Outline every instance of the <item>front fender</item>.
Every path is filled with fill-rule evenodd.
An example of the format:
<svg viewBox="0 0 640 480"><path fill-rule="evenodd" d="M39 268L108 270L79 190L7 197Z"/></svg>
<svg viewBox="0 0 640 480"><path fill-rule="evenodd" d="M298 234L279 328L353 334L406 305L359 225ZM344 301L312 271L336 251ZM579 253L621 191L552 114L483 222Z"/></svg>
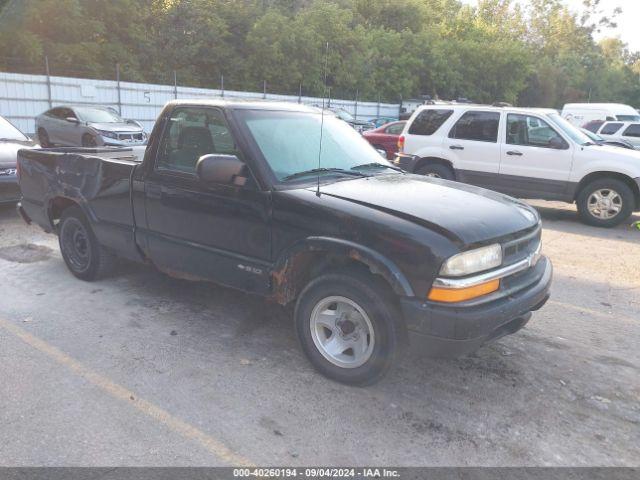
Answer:
<svg viewBox="0 0 640 480"><path fill-rule="evenodd" d="M297 243L281 254L274 266L272 273L274 284L274 294L279 303L287 303L295 297L301 285L296 285L297 271L305 267L304 262L300 263L307 253L319 253L324 252L334 254L357 261L367 266L372 273L381 275L390 285L395 293L400 296L413 297L414 293L408 280L395 263L380 253L366 246L347 240L329 237L313 236L305 239Z"/></svg>

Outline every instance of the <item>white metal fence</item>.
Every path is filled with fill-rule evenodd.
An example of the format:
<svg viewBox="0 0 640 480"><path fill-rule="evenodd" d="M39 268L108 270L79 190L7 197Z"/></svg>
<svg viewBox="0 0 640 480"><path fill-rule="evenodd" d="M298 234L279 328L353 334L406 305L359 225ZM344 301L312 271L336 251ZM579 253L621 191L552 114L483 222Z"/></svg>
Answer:
<svg viewBox="0 0 640 480"><path fill-rule="evenodd" d="M0 114L9 120L26 133L34 134L34 117L53 106L64 104L81 104L110 106L120 111L123 117L141 122L147 132L151 131L156 117L166 102L176 98L239 98L262 99L285 101L314 105L322 105L322 99L317 97L283 95L264 93L219 90L168 85L148 84L40 75L9 73L0 72ZM332 107L342 108L358 118L365 120L381 117L398 118L400 105L394 104L333 99L329 101Z"/></svg>

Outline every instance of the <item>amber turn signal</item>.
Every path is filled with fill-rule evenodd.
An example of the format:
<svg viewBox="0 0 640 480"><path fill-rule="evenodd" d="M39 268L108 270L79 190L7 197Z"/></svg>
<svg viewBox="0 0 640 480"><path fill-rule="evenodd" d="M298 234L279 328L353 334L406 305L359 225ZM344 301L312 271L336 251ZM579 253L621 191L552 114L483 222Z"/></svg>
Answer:
<svg viewBox="0 0 640 480"><path fill-rule="evenodd" d="M448 303L460 302L472 299L497 291L500 286L500 280L496 279L491 281L470 287L464 288L449 288L433 287L430 291L428 297L429 300Z"/></svg>

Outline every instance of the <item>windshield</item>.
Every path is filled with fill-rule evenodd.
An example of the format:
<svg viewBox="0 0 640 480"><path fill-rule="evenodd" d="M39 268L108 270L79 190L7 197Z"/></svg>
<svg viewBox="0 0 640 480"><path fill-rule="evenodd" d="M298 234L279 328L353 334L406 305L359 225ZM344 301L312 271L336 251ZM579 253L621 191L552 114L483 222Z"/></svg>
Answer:
<svg viewBox="0 0 640 480"><path fill-rule="evenodd" d="M617 115L616 117L618 121L630 121L635 122L640 121L640 115Z"/></svg>
<svg viewBox="0 0 640 480"><path fill-rule="evenodd" d="M1 116L0 119L0 139L14 140L23 141L27 141L30 139L27 137L9 122Z"/></svg>
<svg viewBox="0 0 640 480"><path fill-rule="evenodd" d="M391 164L384 160L377 151L352 128L347 124L332 116L325 115L322 131L322 152L319 160L318 155L320 143L321 115L316 113L273 111L246 110L239 112L239 117L245 124L277 179L281 181L300 173L320 168L350 170L363 165L378 164L382 167L393 168ZM325 170L322 174L337 174Z"/></svg>
<svg viewBox="0 0 640 480"><path fill-rule="evenodd" d="M575 142L581 145L589 144L593 143L593 140L583 132L556 113L548 114L548 118L563 132L568 136Z"/></svg>
<svg viewBox="0 0 640 480"><path fill-rule="evenodd" d="M116 113L106 109L91 108L81 107L75 107L75 110L80 119L86 122L95 123L121 123L125 121Z"/></svg>

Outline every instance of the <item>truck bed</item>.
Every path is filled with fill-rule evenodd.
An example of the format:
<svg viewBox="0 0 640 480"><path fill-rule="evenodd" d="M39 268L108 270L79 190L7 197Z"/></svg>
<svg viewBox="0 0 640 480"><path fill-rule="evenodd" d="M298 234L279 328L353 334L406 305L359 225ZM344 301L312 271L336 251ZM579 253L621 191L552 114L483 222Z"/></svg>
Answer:
<svg viewBox="0 0 640 480"><path fill-rule="evenodd" d="M52 148L48 149L20 150L18 154L19 181L22 193L21 205L28 218L46 231L55 231L58 218L57 211L71 202L78 204L83 210L101 244L127 257L136 256L137 252L134 236L135 225L131 199L131 180L133 172L141 160L139 152L135 152L131 149L113 148Z"/></svg>

